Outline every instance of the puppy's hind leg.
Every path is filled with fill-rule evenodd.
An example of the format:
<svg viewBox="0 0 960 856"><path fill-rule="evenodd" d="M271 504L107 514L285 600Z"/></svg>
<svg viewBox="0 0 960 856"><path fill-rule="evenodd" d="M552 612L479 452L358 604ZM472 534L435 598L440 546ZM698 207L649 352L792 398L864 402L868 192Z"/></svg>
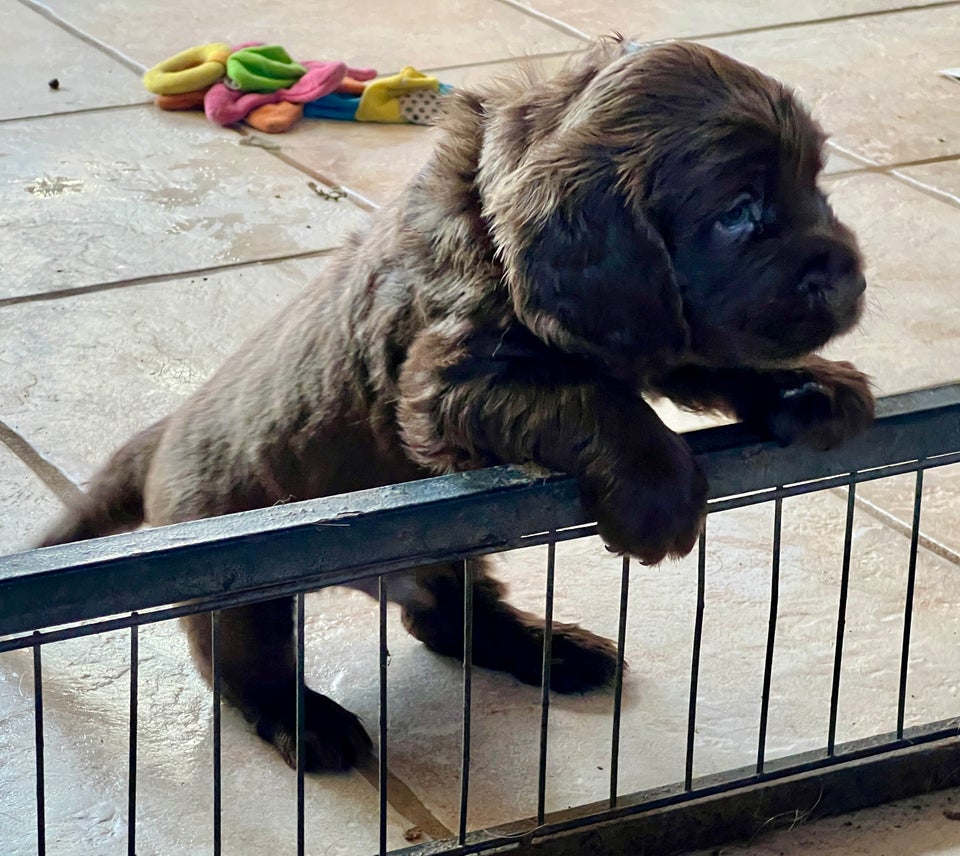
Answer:
<svg viewBox="0 0 960 856"><path fill-rule="evenodd" d="M275 746L289 766L296 767L296 663L292 598L281 598L251 605L224 610L220 613L217 654L223 695L236 706L255 727L259 736ZM305 771L348 769L370 750L371 741L356 716L325 696L305 687ZM211 618L207 612L184 618L194 658L203 677L209 682L212 676L211 657Z"/></svg>
<svg viewBox="0 0 960 856"><path fill-rule="evenodd" d="M534 615L517 609L504 601L505 586L488 575L482 561L472 561L473 599L473 664L487 668L508 672L527 684L541 685L544 630L544 620ZM402 620L407 630L433 650L459 659L463 656L464 573L463 562L419 568L414 574L419 595L403 602ZM550 687L561 693L583 692L609 683L615 674L616 645L576 625L554 622L552 631Z"/></svg>

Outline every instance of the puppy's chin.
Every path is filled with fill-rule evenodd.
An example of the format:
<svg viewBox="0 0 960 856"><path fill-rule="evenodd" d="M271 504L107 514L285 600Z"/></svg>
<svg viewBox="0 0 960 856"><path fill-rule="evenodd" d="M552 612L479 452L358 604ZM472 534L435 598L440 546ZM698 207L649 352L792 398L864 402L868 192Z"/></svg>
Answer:
<svg viewBox="0 0 960 856"><path fill-rule="evenodd" d="M817 306L792 311L747 312L739 317L728 316L719 311L713 316L701 317L695 310L687 315L690 338L689 362L712 367L748 367L760 369L778 368L795 364L808 355L819 350L832 339L853 329L859 321L864 307L864 297L861 293L853 299L831 307L824 302Z"/></svg>

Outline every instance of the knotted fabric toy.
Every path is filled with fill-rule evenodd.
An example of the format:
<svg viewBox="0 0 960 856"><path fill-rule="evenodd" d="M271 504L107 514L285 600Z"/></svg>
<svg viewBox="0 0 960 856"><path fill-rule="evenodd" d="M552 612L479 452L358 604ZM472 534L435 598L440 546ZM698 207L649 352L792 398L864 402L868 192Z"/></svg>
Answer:
<svg viewBox="0 0 960 856"><path fill-rule="evenodd" d="M221 125L229 125L249 117L251 112L268 105L289 104L291 109L279 111L277 115L301 116L303 112L302 104L335 92L347 76L356 81L369 80L375 77L376 73L373 69L351 68L342 62L307 61L305 74L288 88L278 89L272 92L244 92L233 88L222 82L214 84L206 93L204 99L204 110L208 119Z"/></svg>
<svg viewBox="0 0 960 856"><path fill-rule="evenodd" d="M376 71L369 68L353 68L340 61L318 61L294 62L281 46L250 42L232 47L220 41L191 48L163 61L144 75L145 87L157 95L156 104L166 110L202 109L210 120L223 126L243 121L264 132L277 133L288 130L303 116L373 122L431 124L439 109L439 98L452 88L409 66L395 75L375 80Z"/></svg>

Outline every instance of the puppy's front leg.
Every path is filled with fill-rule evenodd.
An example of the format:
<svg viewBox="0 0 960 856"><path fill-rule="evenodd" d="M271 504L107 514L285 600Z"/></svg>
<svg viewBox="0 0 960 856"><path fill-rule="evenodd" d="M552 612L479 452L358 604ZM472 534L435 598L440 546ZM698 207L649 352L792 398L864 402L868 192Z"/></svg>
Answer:
<svg viewBox="0 0 960 856"><path fill-rule="evenodd" d="M625 386L599 374L591 363L559 353L522 335L502 334L499 338L454 331L428 331L416 341L401 372L400 424L407 450L417 462L437 473L504 463L535 463L577 476L585 505L597 518L601 536L614 550L636 556L649 565L691 551L702 528L707 484L685 441L665 427L648 404Z"/></svg>
<svg viewBox="0 0 960 856"><path fill-rule="evenodd" d="M822 451L833 448L869 428L874 416L874 401L868 377L848 362L832 362L812 354L794 368L767 370L743 368L711 369L699 367L682 367L656 381L656 388L679 405L696 410L719 410L769 432L783 444L801 443Z"/></svg>

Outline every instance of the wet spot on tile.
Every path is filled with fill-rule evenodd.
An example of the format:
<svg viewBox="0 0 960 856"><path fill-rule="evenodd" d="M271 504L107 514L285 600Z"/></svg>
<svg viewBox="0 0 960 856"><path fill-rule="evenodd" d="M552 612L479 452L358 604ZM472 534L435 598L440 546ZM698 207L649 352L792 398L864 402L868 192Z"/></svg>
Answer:
<svg viewBox="0 0 960 856"><path fill-rule="evenodd" d="M59 196L67 192L80 193L83 189L83 181L62 176L41 176L25 187L26 192L38 197L45 198Z"/></svg>

